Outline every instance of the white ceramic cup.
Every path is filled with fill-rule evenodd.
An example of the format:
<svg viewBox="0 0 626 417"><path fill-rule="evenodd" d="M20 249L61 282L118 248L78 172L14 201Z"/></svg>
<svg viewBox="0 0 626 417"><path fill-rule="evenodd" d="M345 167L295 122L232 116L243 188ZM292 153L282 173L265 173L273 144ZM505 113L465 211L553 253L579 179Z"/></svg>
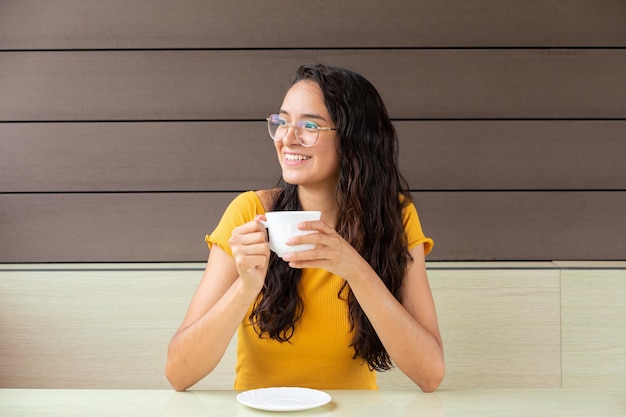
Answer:
<svg viewBox="0 0 626 417"><path fill-rule="evenodd" d="M314 233L313 231L306 231L298 229L297 225L302 222L307 221L321 220L321 211L277 211L275 212L269 212L265 213L267 221L260 221L268 229L270 249L276 253L280 257L289 252L294 252L307 250L315 248L315 244L289 245L285 243L290 237Z"/></svg>

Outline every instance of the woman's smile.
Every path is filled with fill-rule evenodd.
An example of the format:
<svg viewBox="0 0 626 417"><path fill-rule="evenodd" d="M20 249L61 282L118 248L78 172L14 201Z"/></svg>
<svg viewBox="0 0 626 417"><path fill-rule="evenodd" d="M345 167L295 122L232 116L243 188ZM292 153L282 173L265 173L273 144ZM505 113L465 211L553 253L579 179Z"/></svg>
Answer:
<svg viewBox="0 0 626 417"><path fill-rule="evenodd" d="M293 153L285 153L284 155L285 159L285 163L291 165L298 165L298 163L304 162L311 159L311 157L306 155L299 154Z"/></svg>
<svg viewBox="0 0 626 417"><path fill-rule="evenodd" d="M289 127L282 139L274 142L278 158L282 168L283 178L285 182L303 187L326 187L333 190L336 188L339 174L339 158L337 150L338 133L333 130L325 130L317 133L319 137L313 146L304 146L298 141L296 127ZM287 93L280 108L280 114L290 125L302 120L310 120L323 127L335 127L325 103L323 93L318 84L308 81L300 81L292 86Z"/></svg>

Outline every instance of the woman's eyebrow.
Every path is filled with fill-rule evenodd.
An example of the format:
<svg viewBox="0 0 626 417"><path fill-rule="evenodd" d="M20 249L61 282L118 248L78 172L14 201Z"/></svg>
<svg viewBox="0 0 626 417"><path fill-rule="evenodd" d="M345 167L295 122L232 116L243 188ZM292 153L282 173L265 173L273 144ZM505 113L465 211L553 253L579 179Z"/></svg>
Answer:
<svg viewBox="0 0 626 417"><path fill-rule="evenodd" d="M308 113L306 113L301 115L304 118L313 119L317 119L326 122L327 120L322 116L318 114ZM281 109L279 112L279 114L289 115L289 112L285 110Z"/></svg>

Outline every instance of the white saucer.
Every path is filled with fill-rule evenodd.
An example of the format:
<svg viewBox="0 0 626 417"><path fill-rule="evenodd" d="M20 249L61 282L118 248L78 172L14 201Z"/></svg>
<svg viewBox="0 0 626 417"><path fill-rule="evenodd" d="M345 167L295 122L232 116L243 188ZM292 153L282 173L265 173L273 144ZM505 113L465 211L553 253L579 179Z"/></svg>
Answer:
<svg viewBox="0 0 626 417"><path fill-rule="evenodd" d="M324 405L331 401L331 396L325 392L313 389L293 387L280 387L276 388L264 388L245 391L238 394L236 398L240 403L253 408L269 411L293 411L310 409Z"/></svg>

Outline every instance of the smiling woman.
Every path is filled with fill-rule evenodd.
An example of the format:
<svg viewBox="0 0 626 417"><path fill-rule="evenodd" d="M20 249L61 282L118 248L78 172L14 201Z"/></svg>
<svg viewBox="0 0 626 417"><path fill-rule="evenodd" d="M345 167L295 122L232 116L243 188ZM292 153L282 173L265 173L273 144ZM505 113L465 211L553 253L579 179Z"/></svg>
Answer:
<svg viewBox="0 0 626 417"><path fill-rule="evenodd" d="M276 189L242 193L232 201L215 230L206 239L211 250L204 274L183 322L170 343L166 373L175 390L185 390L211 372L222 357L234 333L239 332L235 389L240 390L277 386L296 386L321 389L377 389L376 371L385 371L395 365L425 391L436 390L444 376L443 348L433 299L425 267L425 255L429 253L434 242L424 235L405 180L398 170L398 138L378 92L365 78L347 69L322 65L301 66L277 113L268 117L268 127L282 171L282 180ZM301 222L298 228L311 232L287 239L287 245L313 244L312 249L278 255L270 252L264 223L266 211L321 211L321 220Z"/></svg>
<svg viewBox="0 0 626 417"><path fill-rule="evenodd" d="M310 81L302 81L297 83L289 90L284 99L280 112L279 120L283 122L272 137L274 142L282 169L283 180L289 184L315 186L324 189L333 190L338 182L339 164L337 149L337 129L333 126L328 126L333 122L324 102L323 92L317 83ZM294 123L287 123L290 119ZM320 127L318 123L324 126Z"/></svg>

